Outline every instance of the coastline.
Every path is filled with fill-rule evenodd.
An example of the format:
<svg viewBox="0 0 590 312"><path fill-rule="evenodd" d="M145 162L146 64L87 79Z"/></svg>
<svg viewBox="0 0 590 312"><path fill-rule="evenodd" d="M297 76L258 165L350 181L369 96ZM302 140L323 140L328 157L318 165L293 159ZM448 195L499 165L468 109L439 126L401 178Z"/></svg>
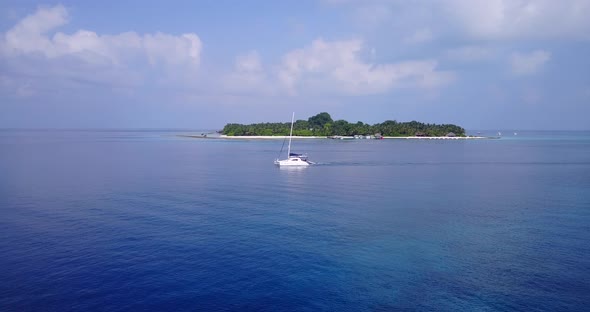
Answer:
<svg viewBox="0 0 590 312"><path fill-rule="evenodd" d="M385 139L409 139L430 140L459 140L480 139L499 139L499 137L489 137L477 136L457 137L448 137L444 136L432 137L425 137L411 136L407 136L405 137L382 137Z"/></svg>
<svg viewBox="0 0 590 312"><path fill-rule="evenodd" d="M268 140L285 139L290 137L288 136L236 136L218 135L214 136L192 135L178 135L181 137L197 138L206 139L217 139L240 140ZM471 140L478 139L476 140L487 139L499 139L499 137L469 136L465 137L445 137L447 136L431 137L408 136L402 137L392 137L384 136L383 139L404 139L427 140ZM323 136L292 136L292 139L332 139L327 137ZM344 140L379 140L377 139L355 139L352 137L345 137Z"/></svg>

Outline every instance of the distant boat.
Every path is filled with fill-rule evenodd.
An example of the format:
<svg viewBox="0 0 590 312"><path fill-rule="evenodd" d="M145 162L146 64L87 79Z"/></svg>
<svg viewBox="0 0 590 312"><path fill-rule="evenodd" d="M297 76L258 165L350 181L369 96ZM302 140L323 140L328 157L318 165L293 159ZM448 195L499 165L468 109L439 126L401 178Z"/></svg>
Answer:
<svg viewBox="0 0 590 312"><path fill-rule="evenodd" d="M345 136L335 135L333 136L332 136L327 137L331 139L348 140L353 140L356 138L353 136Z"/></svg>
<svg viewBox="0 0 590 312"><path fill-rule="evenodd" d="M293 128L294 120L294 112L293 112L288 146L287 159L280 160L277 158L273 163L281 167L286 166L308 166L315 163L308 161L307 156L308 155L295 153L291 153L291 145Z"/></svg>

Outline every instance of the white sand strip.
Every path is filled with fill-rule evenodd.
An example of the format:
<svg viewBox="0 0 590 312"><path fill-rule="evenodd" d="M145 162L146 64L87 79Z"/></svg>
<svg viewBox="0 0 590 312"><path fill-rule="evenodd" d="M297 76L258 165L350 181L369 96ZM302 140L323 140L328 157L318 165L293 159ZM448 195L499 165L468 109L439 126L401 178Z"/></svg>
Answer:
<svg viewBox="0 0 590 312"><path fill-rule="evenodd" d="M216 139L225 139L248 140L257 139L262 140L266 140L285 139L290 137L288 136L229 136L225 135L213 136L206 136L206 137L198 135L182 135L185 137L199 138ZM440 137L419 137L415 136L395 137L391 137L387 136L382 139L407 139L430 140L459 140L482 139L496 139L499 137L485 137L479 136L457 137L448 137L444 136ZM292 139L331 139L324 136L293 136ZM350 137L344 137L347 141L355 139ZM360 140L368 140L366 139L357 139ZM338 138L333 140L339 140Z"/></svg>
<svg viewBox="0 0 590 312"><path fill-rule="evenodd" d="M494 139L495 137L470 136L466 137L447 137L445 136L433 137L404 136L406 137L382 137L385 139L408 139L431 140L458 140L481 139ZM284 139L289 137L287 136L230 136L222 135L218 138L227 139ZM330 139L324 136L293 136L292 139ZM346 140L354 140L354 138L350 137L345 137ZM357 139L360 140L368 140L366 139ZM339 140L337 137L335 140Z"/></svg>
<svg viewBox="0 0 590 312"><path fill-rule="evenodd" d="M433 140L433 139L440 140L454 140L473 139L493 139L494 137L471 136L463 137L448 137L444 136L440 137L425 137L411 136L408 136L404 137L382 137L385 139L412 139Z"/></svg>
<svg viewBox="0 0 590 312"><path fill-rule="evenodd" d="M221 135L217 138L226 139L282 139L289 138L289 136L233 136ZM326 137L324 136L292 136L292 139L326 139ZM215 137L210 137L213 138Z"/></svg>

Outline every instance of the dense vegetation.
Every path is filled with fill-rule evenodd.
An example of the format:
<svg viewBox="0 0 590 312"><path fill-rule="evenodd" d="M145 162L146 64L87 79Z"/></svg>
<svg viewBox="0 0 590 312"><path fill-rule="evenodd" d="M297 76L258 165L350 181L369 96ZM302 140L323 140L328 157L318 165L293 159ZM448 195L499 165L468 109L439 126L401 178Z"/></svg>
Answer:
<svg viewBox="0 0 590 312"><path fill-rule="evenodd" d="M465 130L461 127L451 124L427 124L415 121L407 122L400 122L389 120L382 123L372 125L366 124L360 121L356 123L350 123L344 120L339 120L333 121L330 115L326 111L304 120L297 120L294 124L293 135L300 136L329 136L338 135L343 136L380 134L384 136L444 136L452 132L457 136L465 136ZM261 123L246 125L231 123L226 125L220 133L230 136L260 136L289 135L290 126L290 122L285 123Z"/></svg>

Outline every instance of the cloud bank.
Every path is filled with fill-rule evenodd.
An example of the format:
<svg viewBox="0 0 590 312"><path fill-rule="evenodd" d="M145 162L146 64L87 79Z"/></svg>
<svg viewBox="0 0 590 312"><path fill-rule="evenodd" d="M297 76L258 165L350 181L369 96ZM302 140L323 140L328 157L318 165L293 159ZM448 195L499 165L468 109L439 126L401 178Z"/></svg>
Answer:
<svg viewBox="0 0 590 312"><path fill-rule="evenodd" d="M94 32L86 30L80 30L70 35L58 32L50 36L49 32L68 23L68 13L64 6L59 5L52 8L41 8L35 13L24 18L5 34L2 43L2 50L5 55L14 56L33 54L42 55L48 59L52 59L64 56L73 56L89 63L109 63L113 65L120 65L125 61L138 56L147 58L152 65L161 64L183 64L195 66L199 66L202 44L198 36L192 32L178 36L160 33L140 35L134 32L127 32L116 35L99 35Z"/></svg>
<svg viewBox="0 0 590 312"><path fill-rule="evenodd" d="M140 87L152 82L159 85L189 88L203 82L197 75L201 62L203 45L198 35L194 33L174 35L162 33L140 34L132 31L111 35L105 35L82 29L70 34L55 31L69 22L68 10L63 6L59 5L51 8L39 8L35 13L25 17L5 33L0 43L0 52L9 71L19 75L5 76L4 80L17 80L16 76L27 76L20 84L34 90L36 77L48 77L76 83L90 83L108 86L128 88ZM361 39L328 41L319 38L304 47L285 52L279 63L264 66L258 52L253 51L237 56L233 72L224 74L220 72L207 73L213 82L206 82L210 87L206 92L220 93L262 95L336 94L347 95L358 95L382 93L398 88L435 88L450 83L455 76L450 72L438 70L438 62L434 59L416 60L379 64L363 60L364 44ZM429 30L420 30L410 39L416 43L427 41L431 36ZM18 80L3 84L8 85L19 84ZM20 92L19 95L28 95L32 92Z"/></svg>
<svg viewBox="0 0 590 312"><path fill-rule="evenodd" d="M157 69L168 79L180 78L196 73L200 65L202 42L195 33L187 33L178 36L162 33L140 35L135 32L126 32L114 35L101 35L89 30L79 30L71 34L53 31L68 23L69 17L67 9L60 5L49 8L39 8L35 13L25 17L4 34L0 42L0 54L8 71L15 75L3 78L17 80L19 76L27 76L27 84L34 84L35 77L58 79L69 81L79 81L125 87L142 85L145 81L146 73Z"/></svg>
<svg viewBox="0 0 590 312"><path fill-rule="evenodd" d="M364 43L360 40L333 41L331 42L318 39L305 48L294 50L283 56L278 72L278 78L291 94L296 94L303 89L322 90L342 94L356 95L380 93L385 92L394 88L405 87L432 88L444 85L452 81L454 77L452 73L437 70L437 62L433 60L420 60L381 64L374 64L361 60L361 53Z"/></svg>

